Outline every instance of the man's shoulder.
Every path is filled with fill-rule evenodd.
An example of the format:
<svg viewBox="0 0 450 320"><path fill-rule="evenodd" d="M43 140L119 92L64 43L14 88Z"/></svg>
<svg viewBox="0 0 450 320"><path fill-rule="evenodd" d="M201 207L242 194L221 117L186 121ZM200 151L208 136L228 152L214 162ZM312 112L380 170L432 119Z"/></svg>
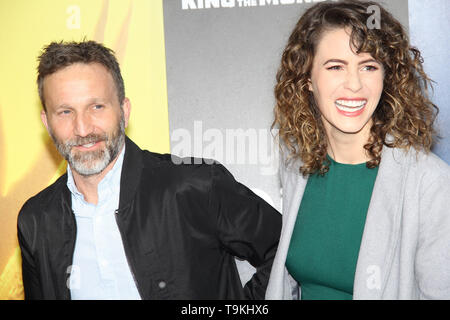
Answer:
<svg viewBox="0 0 450 320"><path fill-rule="evenodd" d="M144 156L144 166L149 167L166 168L170 170L184 171L201 170L209 170L209 165L217 165L221 166L219 162L213 159L204 158L196 157L180 157L176 155L168 153L160 153L152 152L147 150L143 150Z"/></svg>
<svg viewBox="0 0 450 320"><path fill-rule="evenodd" d="M198 157L181 157L174 154L153 152L148 150L142 149L127 137L126 144L127 142L128 161L127 159L127 155L125 155L125 162L129 164L124 166L128 169L131 169L130 164L135 165L140 165L140 160L145 171L146 170L154 171L153 168L163 172L169 171L178 172L205 171L209 171L211 166L218 164L218 168L222 166L214 159L210 159ZM140 159L137 162L136 159Z"/></svg>
<svg viewBox="0 0 450 320"><path fill-rule="evenodd" d="M33 215L40 211L38 209L54 201L56 196L62 192L63 188L66 184L67 180L67 172L60 177L56 181L27 200L22 207L19 213L19 218L29 215Z"/></svg>
<svg viewBox="0 0 450 320"><path fill-rule="evenodd" d="M180 157L176 155L167 153L165 154L152 152L145 150L143 159L144 175L149 172L152 176L156 175L162 178L176 182L190 180L192 179L209 180L214 177L218 178L220 176L232 176L230 172L219 162L213 159L194 157Z"/></svg>

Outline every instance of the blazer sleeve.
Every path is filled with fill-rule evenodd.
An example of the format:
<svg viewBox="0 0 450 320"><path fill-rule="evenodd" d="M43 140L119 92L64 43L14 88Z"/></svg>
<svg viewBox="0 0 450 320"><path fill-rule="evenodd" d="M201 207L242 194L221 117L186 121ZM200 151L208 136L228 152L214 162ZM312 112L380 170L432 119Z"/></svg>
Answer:
<svg viewBox="0 0 450 320"><path fill-rule="evenodd" d="M209 209L217 213L217 227L219 240L225 249L235 256L248 261L252 266L256 268L256 272L243 288L247 299L264 299L271 269L277 248L281 230L281 217L280 213L242 184L237 182L229 172L221 164L212 164L211 168L212 172L212 184L210 198Z"/></svg>
<svg viewBox="0 0 450 320"><path fill-rule="evenodd" d="M450 205L449 201L450 189L450 170L445 170L440 176L431 183L423 186L423 192L419 199L420 203L420 233L416 257L416 263L415 267L421 299L450 299Z"/></svg>
<svg viewBox="0 0 450 320"><path fill-rule="evenodd" d="M33 254L33 245L35 237L36 227L36 222L35 218L31 213L30 202L28 201L22 208L18 217L18 239L21 252L22 262L22 276L24 289L25 299L30 300L43 299L42 290Z"/></svg>

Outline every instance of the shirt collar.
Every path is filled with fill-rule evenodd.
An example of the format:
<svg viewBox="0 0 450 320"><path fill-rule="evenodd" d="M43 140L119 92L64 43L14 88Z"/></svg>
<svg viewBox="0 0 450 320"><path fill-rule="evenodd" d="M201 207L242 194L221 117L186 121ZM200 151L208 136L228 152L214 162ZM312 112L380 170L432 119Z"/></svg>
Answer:
<svg viewBox="0 0 450 320"><path fill-rule="evenodd" d="M120 192L120 182L123 163L125 151L125 143L113 167L105 176L100 182L98 186L98 205L105 200L105 196L114 192ZM73 174L69 164L67 166L67 186L74 197L80 198L84 200L84 196L77 188L73 178Z"/></svg>

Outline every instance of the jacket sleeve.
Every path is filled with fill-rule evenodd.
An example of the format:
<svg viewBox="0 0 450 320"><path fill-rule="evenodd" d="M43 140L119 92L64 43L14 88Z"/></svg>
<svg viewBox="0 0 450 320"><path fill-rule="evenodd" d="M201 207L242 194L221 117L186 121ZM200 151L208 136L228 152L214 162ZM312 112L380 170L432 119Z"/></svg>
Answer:
<svg viewBox="0 0 450 320"><path fill-rule="evenodd" d="M209 205L209 209L217 213L217 227L219 240L225 249L235 256L248 261L252 266L256 268L256 272L243 288L247 299L264 299L271 269L281 231L281 217L280 213L242 184L238 183L228 171L221 164L212 164L211 168L212 172L212 184Z"/></svg>
<svg viewBox="0 0 450 320"><path fill-rule="evenodd" d="M22 259L22 274L25 297L26 300L30 300L43 299L43 297L40 282L33 255L33 239L35 239L36 225L35 217L31 215L29 200L22 208L18 217L18 238Z"/></svg>
<svg viewBox="0 0 450 320"><path fill-rule="evenodd" d="M420 203L420 233L416 256L416 261L415 268L421 299L450 299L450 212L449 205L450 183L450 170L445 170L442 174L431 183L423 186L423 192L419 199Z"/></svg>

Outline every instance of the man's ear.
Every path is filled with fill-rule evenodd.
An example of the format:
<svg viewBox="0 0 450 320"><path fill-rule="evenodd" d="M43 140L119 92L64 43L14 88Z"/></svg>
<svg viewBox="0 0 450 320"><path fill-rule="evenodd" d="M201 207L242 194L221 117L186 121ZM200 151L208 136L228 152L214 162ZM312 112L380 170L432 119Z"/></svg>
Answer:
<svg viewBox="0 0 450 320"><path fill-rule="evenodd" d="M128 98L124 98L124 100L122 104L122 108L124 115L125 124L125 128L129 127L128 126L129 119L131 110L131 103L129 99Z"/></svg>
<svg viewBox="0 0 450 320"><path fill-rule="evenodd" d="M48 125L48 123L47 114L45 110L42 110L40 115L41 117L41 119L48 132L49 132Z"/></svg>

